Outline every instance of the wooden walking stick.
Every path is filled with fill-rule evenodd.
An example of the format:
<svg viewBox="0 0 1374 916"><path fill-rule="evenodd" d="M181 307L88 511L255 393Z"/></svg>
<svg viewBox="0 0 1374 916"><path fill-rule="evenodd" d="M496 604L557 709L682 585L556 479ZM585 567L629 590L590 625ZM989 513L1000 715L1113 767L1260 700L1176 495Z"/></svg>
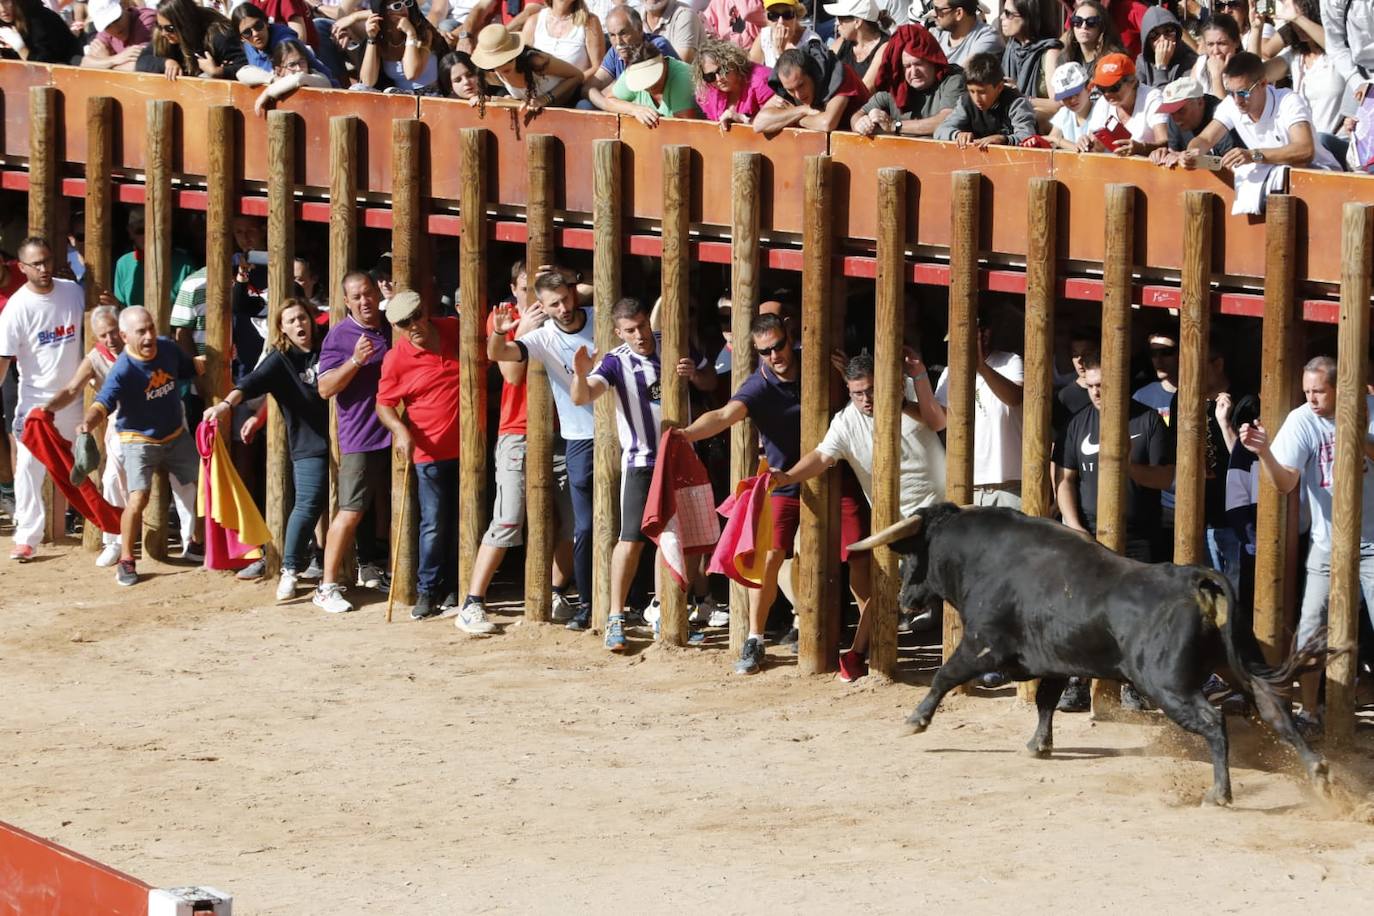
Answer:
<svg viewBox="0 0 1374 916"><path fill-rule="evenodd" d="M386 614L386 623L392 622L393 609L396 591L396 573L399 538L393 536ZM412 475L411 468L407 465L403 480L401 497L402 502L399 527L402 537L407 528L407 519L406 514L409 509L409 495L410 483Z"/></svg>

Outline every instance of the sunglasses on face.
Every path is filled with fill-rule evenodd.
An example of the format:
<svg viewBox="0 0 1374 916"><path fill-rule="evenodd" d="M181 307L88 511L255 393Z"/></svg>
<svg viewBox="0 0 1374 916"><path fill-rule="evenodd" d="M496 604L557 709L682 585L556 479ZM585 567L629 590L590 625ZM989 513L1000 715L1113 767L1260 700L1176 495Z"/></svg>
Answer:
<svg viewBox="0 0 1374 916"><path fill-rule="evenodd" d="M1217 9L1221 10L1228 9L1240 9L1247 4L1242 0L1218 0L1215 5Z"/></svg>
<svg viewBox="0 0 1374 916"><path fill-rule="evenodd" d="M1255 90L1255 89L1263 80L1263 78L1258 79L1247 88L1239 90L1228 90L1228 94L1237 100L1243 102L1248 100Z"/></svg>
<svg viewBox="0 0 1374 916"><path fill-rule="evenodd" d="M1070 19L1071 25L1075 28L1086 28L1095 29L1099 27L1101 22L1101 17L1096 15L1085 17L1075 15Z"/></svg>
<svg viewBox="0 0 1374 916"><path fill-rule="evenodd" d="M1115 94L1121 91L1126 82L1126 78L1123 78L1116 83L1109 86L1099 86L1100 92L1104 95L1110 95Z"/></svg>
<svg viewBox="0 0 1374 916"><path fill-rule="evenodd" d="M784 350L788 343L785 337L773 345L768 347L756 347L756 351L761 357L766 357Z"/></svg>
<svg viewBox="0 0 1374 916"><path fill-rule="evenodd" d="M394 0L386 5L386 10L393 12L399 12L407 10L412 4L409 0Z"/></svg>
<svg viewBox="0 0 1374 916"><path fill-rule="evenodd" d="M794 20L796 15L795 10L791 9L785 9L783 10L769 10L766 14L768 21L775 22L780 20L789 21Z"/></svg>
<svg viewBox="0 0 1374 916"><path fill-rule="evenodd" d="M703 81L708 84L714 84L719 76L721 71L719 69L711 71L705 71L703 68L702 75Z"/></svg>
<svg viewBox="0 0 1374 916"><path fill-rule="evenodd" d="M174 24L168 23L166 24L158 23L157 27L160 31L171 34L176 34L178 30Z"/></svg>
<svg viewBox="0 0 1374 916"><path fill-rule="evenodd" d="M949 6L944 7L932 6L931 8L934 15L937 19L942 16L951 12L953 8Z"/></svg>
<svg viewBox="0 0 1374 916"><path fill-rule="evenodd" d="M260 20L246 24L241 28L239 33L241 37L246 39L250 36L266 29L266 22Z"/></svg>

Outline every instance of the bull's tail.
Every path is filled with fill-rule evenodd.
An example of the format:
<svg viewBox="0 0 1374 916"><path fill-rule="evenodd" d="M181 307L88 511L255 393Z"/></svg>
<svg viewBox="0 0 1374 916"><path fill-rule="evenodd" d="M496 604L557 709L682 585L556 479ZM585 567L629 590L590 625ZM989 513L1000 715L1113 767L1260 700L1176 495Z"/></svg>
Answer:
<svg viewBox="0 0 1374 916"><path fill-rule="evenodd" d="M1239 615L1231 583L1221 574L1211 570L1203 570L1198 581L1199 604L1218 625L1229 665L1235 676L1243 682L1236 686L1257 698L1262 697L1278 705L1286 705L1280 694L1288 689L1299 674L1324 667L1328 658L1350 652L1349 646L1329 647L1326 628L1319 629L1300 646L1295 639L1285 659L1274 667L1266 663L1260 646L1254 634L1252 614Z"/></svg>

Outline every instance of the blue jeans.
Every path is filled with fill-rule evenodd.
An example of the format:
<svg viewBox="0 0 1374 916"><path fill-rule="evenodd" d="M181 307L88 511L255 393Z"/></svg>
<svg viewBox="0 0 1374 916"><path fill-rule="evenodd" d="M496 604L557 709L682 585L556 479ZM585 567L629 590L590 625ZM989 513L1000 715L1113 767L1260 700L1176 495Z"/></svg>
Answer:
<svg viewBox="0 0 1374 916"><path fill-rule="evenodd" d="M1205 528L1205 541L1211 568L1223 574L1231 583L1234 589L1239 593L1242 544L1234 530L1228 526L1210 527Z"/></svg>
<svg viewBox="0 0 1374 916"><path fill-rule="evenodd" d="M444 598L453 588L457 552L456 533L458 466L457 459L415 464L415 469L420 518L417 581L417 590L437 600Z"/></svg>
<svg viewBox="0 0 1374 916"><path fill-rule="evenodd" d="M573 539L574 555L574 574L582 609L590 608L592 589L592 546L594 478L593 469L594 441L589 439L566 441L565 449L569 486L572 502L574 525Z"/></svg>
<svg viewBox="0 0 1374 916"><path fill-rule="evenodd" d="M316 523L324 510L328 489L328 458L323 456L293 459L294 504L287 522L283 555L283 569L302 573L309 565L310 559L309 553L310 542Z"/></svg>
<svg viewBox="0 0 1374 916"><path fill-rule="evenodd" d="M1330 548L1313 545L1309 550L1306 562L1307 577L1302 601L1297 636L1298 645L1302 645L1318 628L1326 625L1330 587ZM1359 584L1371 621L1374 622L1374 542L1360 542ZM1342 641L1342 636L1336 635L1336 642Z"/></svg>

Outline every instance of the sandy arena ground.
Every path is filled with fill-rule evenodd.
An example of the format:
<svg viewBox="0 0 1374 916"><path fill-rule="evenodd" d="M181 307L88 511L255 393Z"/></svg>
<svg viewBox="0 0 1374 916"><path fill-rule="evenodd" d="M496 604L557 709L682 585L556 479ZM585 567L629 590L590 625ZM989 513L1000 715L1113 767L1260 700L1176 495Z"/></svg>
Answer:
<svg viewBox="0 0 1374 916"><path fill-rule="evenodd" d="M502 636L473 641L445 622L385 624L380 601L357 614L328 619L303 600L273 607L268 586L237 583L222 574L144 563L148 581L126 591L77 548L67 546L27 566L0 566L0 817L156 884L204 883L233 892L238 914L917 912L939 906L970 913L1367 912L1374 890L1374 831L1342 806L1314 799L1298 780L1293 758L1244 722L1232 719L1235 809L1197 808L1211 775L1200 744L1168 724L1094 724L1085 714L1058 717L1056 758L1037 762L1020 754L1034 717L1008 690L948 700L926 736L899 738L899 725L929 680L913 659L912 684L847 686L829 677L801 677L787 656L753 679L734 678L720 645L670 652L639 642L629 657L608 657L595 638L504 616ZM1359 749L1337 762L1346 783L1374 784L1374 728L1364 727Z"/></svg>

